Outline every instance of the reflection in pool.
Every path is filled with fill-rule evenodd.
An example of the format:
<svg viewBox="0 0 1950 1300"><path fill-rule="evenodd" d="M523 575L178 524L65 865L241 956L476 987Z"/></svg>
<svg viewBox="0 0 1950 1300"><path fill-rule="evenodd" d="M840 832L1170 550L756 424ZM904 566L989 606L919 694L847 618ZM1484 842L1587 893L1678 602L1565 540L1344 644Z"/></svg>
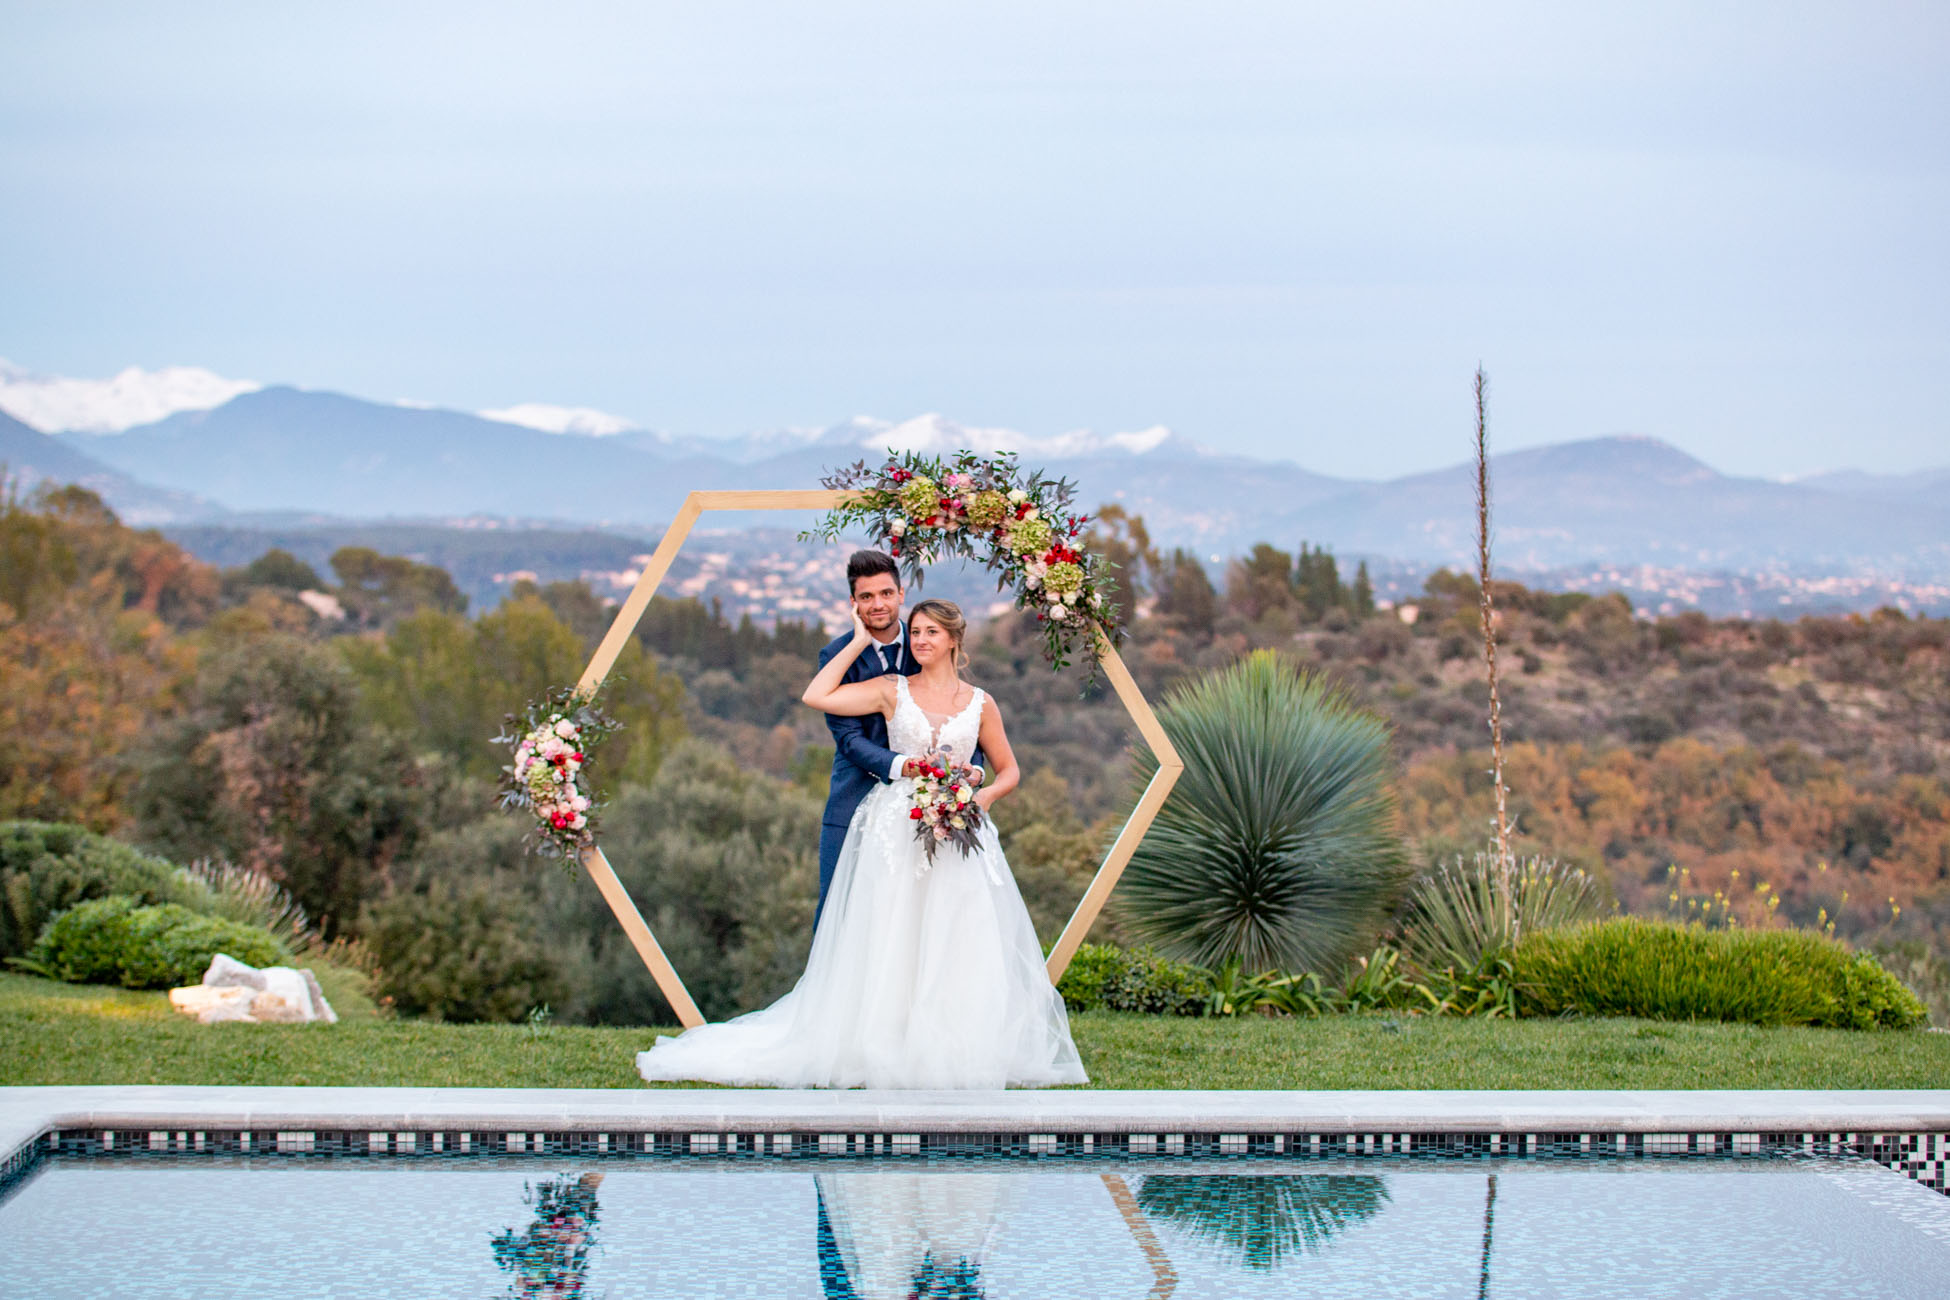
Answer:
<svg viewBox="0 0 1950 1300"><path fill-rule="evenodd" d="M533 1219L519 1236L510 1228L492 1238L491 1249L496 1266L514 1276L509 1284L510 1294L523 1300L544 1297L582 1297L592 1252L597 1247L598 1191L605 1175L594 1171L573 1179L566 1177L543 1179L539 1184L523 1186L523 1200L533 1208Z"/></svg>
<svg viewBox="0 0 1950 1300"><path fill-rule="evenodd" d="M1389 1199L1385 1177L1370 1175L1246 1175L1146 1174L1141 1179L1136 1201L1148 1218L1180 1225L1194 1238L1217 1247L1220 1254L1240 1266L1262 1270L1274 1268L1295 1254L1320 1251L1345 1228L1372 1218Z"/></svg>
<svg viewBox="0 0 1950 1300"><path fill-rule="evenodd" d="M1939 1296L1950 1269L1950 1199L1872 1164L1837 1161L1635 1160L978 1161L705 1161L621 1158L581 1165L530 1160L142 1158L54 1159L0 1206L0 1296L443 1297L758 1296L818 1300L1128 1297L1132 1300L1238 1300L1245 1297Z"/></svg>

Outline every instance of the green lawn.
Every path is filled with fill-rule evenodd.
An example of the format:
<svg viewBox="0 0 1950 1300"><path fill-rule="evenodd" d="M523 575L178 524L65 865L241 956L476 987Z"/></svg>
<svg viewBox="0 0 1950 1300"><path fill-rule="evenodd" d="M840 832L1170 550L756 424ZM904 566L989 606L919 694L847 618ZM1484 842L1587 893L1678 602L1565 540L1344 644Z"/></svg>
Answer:
<svg viewBox="0 0 1950 1300"><path fill-rule="evenodd" d="M1504 1022L1381 1016L1213 1021L1090 1012L1073 1017L1073 1030L1095 1086L1106 1088L1490 1088L1928 1088L1950 1086L1950 1033L1817 1030L1616 1020ZM344 1018L338 1026L198 1025L170 1011L164 994L65 984L0 973L0 1084L185 1084L635 1087L633 1055L653 1041L654 1030L440 1024L379 1018L358 994L354 977L331 971L326 990Z"/></svg>

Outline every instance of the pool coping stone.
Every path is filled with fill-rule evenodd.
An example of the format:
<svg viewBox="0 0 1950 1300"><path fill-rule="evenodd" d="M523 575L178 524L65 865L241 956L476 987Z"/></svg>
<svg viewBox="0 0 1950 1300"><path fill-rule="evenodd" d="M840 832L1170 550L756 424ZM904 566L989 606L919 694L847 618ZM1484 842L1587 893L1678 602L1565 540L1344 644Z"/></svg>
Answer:
<svg viewBox="0 0 1950 1300"><path fill-rule="evenodd" d="M576 1089L131 1086L0 1087L0 1159L53 1131L76 1129L201 1129L544 1130L558 1132L782 1133L843 1131L956 1133L1373 1132L1420 1134L1476 1132L1799 1132L1950 1133L1950 1090L1501 1091L937 1091L669 1089Z"/></svg>

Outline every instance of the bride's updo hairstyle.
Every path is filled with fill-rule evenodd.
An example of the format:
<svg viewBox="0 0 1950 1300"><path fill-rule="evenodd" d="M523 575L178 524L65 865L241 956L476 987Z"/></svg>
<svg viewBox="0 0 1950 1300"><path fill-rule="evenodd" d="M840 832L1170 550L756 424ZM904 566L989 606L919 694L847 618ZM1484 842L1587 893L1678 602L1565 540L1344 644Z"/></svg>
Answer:
<svg viewBox="0 0 1950 1300"><path fill-rule="evenodd" d="M966 667L969 661L963 650L967 622L959 607L950 601L930 598L922 600L911 607L909 613L908 630L911 638L913 619L923 615L944 629L952 639L955 656L955 666L958 671Z"/></svg>

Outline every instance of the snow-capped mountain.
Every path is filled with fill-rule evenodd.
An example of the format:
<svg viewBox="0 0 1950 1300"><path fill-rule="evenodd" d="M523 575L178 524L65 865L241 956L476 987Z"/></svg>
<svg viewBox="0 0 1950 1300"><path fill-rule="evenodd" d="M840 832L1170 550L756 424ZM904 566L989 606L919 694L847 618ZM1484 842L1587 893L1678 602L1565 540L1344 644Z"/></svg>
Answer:
<svg viewBox="0 0 1950 1300"><path fill-rule="evenodd" d="M640 425L624 417L589 407L573 407L539 403L521 403L505 408L482 410L476 413L489 420L521 426L544 432L602 437L641 431Z"/></svg>
<svg viewBox="0 0 1950 1300"><path fill-rule="evenodd" d="M256 381L225 378L201 367L173 366L151 371L131 366L111 378L95 380L36 374L0 358L0 410L42 432L112 433L154 422L181 411L211 409L262 386Z"/></svg>
<svg viewBox="0 0 1950 1300"><path fill-rule="evenodd" d="M1016 452L1026 459L1073 460L1102 456L1141 455L1167 447L1180 453L1197 453L1199 449L1161 425L1138 431L1104 434L1079 429L1041 438L1008 428L965 425L932 411L896 422L863 415L826 427L793 426L744 434L731 439L671 438L666 435L649 435L644 445L748 463L815 448L837 457L848 454L873 458L890 450L937 455L968 449L989 454Z"/></svg>

